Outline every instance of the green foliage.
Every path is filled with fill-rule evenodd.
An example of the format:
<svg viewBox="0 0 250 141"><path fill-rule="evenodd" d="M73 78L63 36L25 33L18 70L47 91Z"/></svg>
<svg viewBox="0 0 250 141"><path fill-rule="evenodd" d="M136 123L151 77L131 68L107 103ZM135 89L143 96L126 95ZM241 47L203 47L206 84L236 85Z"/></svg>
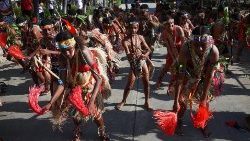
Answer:
<svg viewBox="0 0 250 141"><path fill-rule="evenodd" d="M122 4L122 0L114 0L114 4L118 6L120 6Z"/></svg>
<svg viewBox="0 0 250 141"><path fill-rule="evenodd" d="M85 15L77 15L76 18L80 20L82 23L86 24L86 21L85 23L87 16Z"/></svg>
<svg viewBox="0 0 250 141"><path fill-rule="evenodd" d="M250 27L248 27L246 33L246 35L250 35Z"/></svg>
<svg viewBox="0 0 250 141"><path fill-rule="evenodd" d="M229 11L228 7L225 7L224 10L224 14L223 21L225 25L228 25L229 23Z"/></svg>
<svg viewBox="0 0 250 141"><path fill-rule="evenodd" d="M51 15L48 8L44 8L44 16L45 18L49 18Z"/></svg>
<svg viewBox="0 0 250 141"><path fill-rule="evenodd" d="M87 5L86 16L93 15L93 12L95 8L94 6L90 4L88 7Z"/></svg>
<svg viewBox="0 0 250 141"><path fill-rule="evenodd" d="M16 17L20 17L22 15L21 8L22 7L17 6L13 6L13 11L16 16Z"/></svg>

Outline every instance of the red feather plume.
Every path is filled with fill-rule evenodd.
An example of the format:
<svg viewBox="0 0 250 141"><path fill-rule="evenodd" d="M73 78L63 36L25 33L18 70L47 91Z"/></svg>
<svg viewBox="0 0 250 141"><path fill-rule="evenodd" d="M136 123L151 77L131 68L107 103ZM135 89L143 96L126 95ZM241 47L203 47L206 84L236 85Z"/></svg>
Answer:
<svg viewBox="0 0 250 141"><path fill-rule="evenodd" d="M76 28L68 21L64 19L61 19L65 24L66 27L71 34L76 34L77 32Z"/></svg>
<svg viewBox="0 0 250 141"><path fill-rule="evenodd" d="M9 47L8 50L8 54L9 54L15 58L16 59L24 59L25 57L20 49L17 45L13 45Z"/></svg>
<svg viewBox="0 0 250 141"><path fill-rule="evenodd" d="M72 89L71 93L68 98L69 98L69 100L74 107L79 111L81 112L83 116L88 116L89 114L89 112L87 106L83 103L82 94L82 90L80 86L76 86L76 87Z"/></svg>
<svg viewBox="0 0 250 141"><path fill-rule="evenodd" d="M196 114L193 115L191 112L191 115L192 121L195 128L202 128L204 129L206 125L208 120L212 117L212 112L209 111L208 107L202 106L200 104L198 111L197 110Z"/></svg>
<svg viewBox="0 0 250 141"><path fill-rule="evenodd" d="M7 41L8 35L6 32L0 32L0 45L2 48L6 48Z"/></svg>
<svg viewBox="0 0 250 141"><path fill-rule="evenodd" d="M157 120L157 124L160 129L167 135L170 136L174 135L177 125L177 114L174 112L167 111L163 111L157 110L158 111L154 111L153 115L156 120Z"/></svg>
<svg viewBox="0 0 250 141"><path fill-rule="evenodd" d="M44 90L44 87L42 86L35 86L35 85L29 88L29 93L28 97L29 103L30 108L36 113L40 115L45 113L47 111L43 109L39 106L38 102L38 98L43 90Z"/></svg>

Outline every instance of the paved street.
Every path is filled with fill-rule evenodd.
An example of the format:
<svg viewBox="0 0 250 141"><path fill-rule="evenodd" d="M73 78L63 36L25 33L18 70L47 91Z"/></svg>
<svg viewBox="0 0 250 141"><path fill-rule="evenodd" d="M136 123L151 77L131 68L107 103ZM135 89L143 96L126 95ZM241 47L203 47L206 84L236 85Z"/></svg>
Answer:
<svg viewBox="0 0 250 141"><path fill-rule="evenodd" d="M245 126L244 119L250 112L250 78L246 77L246 74L250 74L250 49L244 51L242 63L236 63L230 67L232 74L226 78L223 94L211 102L211 107L214 117L208 125L212 133L211 137L207 139L204 138L199 130L194 128L190 120L189 111L186 113L184 121L184 131L185 135L181 137L177 136L167 137L155 126L155 121L152 117L152 113L146 111L141 107L144 103L144 96L141 82L136 83L134 89L129 96L127 101L127 105L123 107L122 111L115 110L114 106L121 101L123 90L126 84L129 65L123 56L122 67L116 81L112 85L112 96L106 102L106 111L104 115L107 129L110 134L111 140L120 141L128 141L132 140L139 141L159 141L163 140L176 141L198 141L202 140L207 141L250 141L250 132L245 132L225 126L225 121L230 120L236 120L240 125ZM4 103L0 110L0 136L6 141L70 141L73 133L73 124L70 119L63 127L63 133L57 130L53 131L50 119L50 113L40 116L38 116L29 109L27 95L28 87L32 85L32 81L29 74L20 74L21 70L20 67L11 62L5 61L0 62L0 81L5 82L8 86L7 93L1 94L1 98ZM174 99L166 94L166 87L169 80L169 75L164 80L164 89L151 92L151 104L154 109L171 109ZM82 126L83 135L82 140L98 140L97 128L93 122L88 122ZM155 51L153 59L156 67L155 74L151 83L153 85L158 75L160 67L164 62L164 56L166 52L166 48L160 48ZM40 105L44 105L50 99L49 95L39 97Z"/></svg>

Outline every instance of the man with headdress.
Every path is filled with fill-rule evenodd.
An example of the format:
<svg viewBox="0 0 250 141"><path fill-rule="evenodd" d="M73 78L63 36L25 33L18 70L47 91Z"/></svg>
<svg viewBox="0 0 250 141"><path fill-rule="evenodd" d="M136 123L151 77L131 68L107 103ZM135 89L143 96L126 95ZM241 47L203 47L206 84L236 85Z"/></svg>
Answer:
<svg viewBox="0 0 250 141"><path fill-rule="evenodd" d="M80 35L87 36L91 37L91 38L93 42L92 42L94 46L92 47L102 48L104 49L107 55L107 60L108 64L107 71L109 76L111 80L114 80L115 78L115 74L118 73L119 67L120 58L116 52L114 51L113 46L111 43L111 42L106 34L101 33L99 29L97 28L90 28L88 32L87 30L87 33L83 31L80 32Z"/></svg>
<svg viewBox="0 0 250 141"><path fill-rule="evenodd" d="M122 44L125 50L128 60L130 64L130 70L128 76L128 80L126 86L124 90L123 97L122 101L118 104L117 103L116 109L119 110L126 104L126 100L128 96L131 89L133 88L135 80L140 78L141 76L144 85L144 89L145 101L144 106L147 110L151 110L149 103L150 88L149 81L149 70L148 66L146 62L149 58L149 53L150 55L151 51L145 40L143 36L137 33L139 29L139 24L138 20L134 17L129 20L129 32L128 34L122 42Z"/></svg>
<svg viewBox="0 0 250 141"><path fill-rule="evenodd" d="M78 37L74 37L68 32L60 32L56 37L60 51L59 53L60 55L59 64L60 62L59 73L60 77L63 81L63 84L59 83L55 92L49 103L43 108L48 109L52 109L54 120L56 125L61 125L65 118L65 115L70 114L73 118L75 124L74 141L80 141L80 124L82 121L86 121L91 118L94 120L98 127L98 133L102 141L110 140L105 130L104 120L102 114L104 109L104 105L103 100L109 96L110 96L111 89L105 72L102 65L105 64L105 53L100 50L90 50L87 46L88 42L87 38ZM83 112L81 107L86 107L87 111Z"/></svg>
<svg viewBox="0 0 250 141"><path fill-rule="evenodd" d="M191 40L186 42L180 52L179 56L178 65L176 68L177 70L175 86L175 99L173 109L177 114L178 118L176 134L183 134L182 127L182 119L189 103L191 109L193 104L198 104L203 107L209 108L208 102L211 101L213 96L218 96L221 91L221 86L223 82L223 71L220 70L220 66L218 62L219 58L219 52L217 48L213 43L213 38L209 33L209 29L204 26L199 26L194 29L191 36ZM204 128L201 128L203 133L206 138L211 134L207 130L206 125Z"/></svg>

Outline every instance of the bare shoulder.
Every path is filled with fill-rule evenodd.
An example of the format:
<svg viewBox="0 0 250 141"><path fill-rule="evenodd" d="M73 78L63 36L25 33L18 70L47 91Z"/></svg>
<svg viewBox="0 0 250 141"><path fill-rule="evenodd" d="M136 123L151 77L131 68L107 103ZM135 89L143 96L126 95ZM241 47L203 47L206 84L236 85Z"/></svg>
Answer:
<svg viewBox="0 0 250 141"><path fill-rule="evenodd" d="M140 35L138 35L138 36L140 40L144 40L144 36Z"/></svg>
<svg viewBox="0 0 250 141"><path fill-rule="evenodd" d="M214 45L213 44L212 50L211 50L214 55L219 56L219 52L218 48Z"/></svg>
<svg viewBox="0 0 250 141"><path fill-rule="evenodd" d="M210 57L211 62L217 62L219 59L219 52L218 48L214 45L213 46L210 53L211 53L211 59Z"/></svg>
<svg viewBox="0 0 250 141"><path fill-rule="evenodd" d="M175 25L176 30L180 31L181 29L182 31L182 27L181 27L177 25Z"/></svg>
<svg viewBox="0 0 250 141"><path fill-rule="evenodd" d="M180 34L184 33L183 32L183 28L177 25L175 27L177 32Z"/></svg>

